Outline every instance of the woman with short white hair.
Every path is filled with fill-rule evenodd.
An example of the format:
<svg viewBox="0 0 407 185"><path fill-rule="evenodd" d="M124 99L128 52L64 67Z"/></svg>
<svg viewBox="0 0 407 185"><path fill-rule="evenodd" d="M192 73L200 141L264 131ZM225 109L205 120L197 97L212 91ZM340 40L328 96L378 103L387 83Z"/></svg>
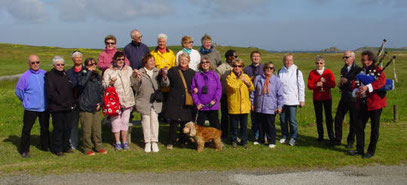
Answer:
<svg viewBox="0 0 407 185"><path fill-rule="evenodd" d="M157 37L157 47L150 53L154 56L155 62L155 67L158 69L166 68L169 69L172 67L176 66L176 64L174 52L167 47L167 40L168 38L166 34L160 33Z"/></svg>
<svg viewBox="0 0 407 185"><path fill-rule="evenodd" d="M52 144L53 142L52 151L58 156L64 156L64 153L70 151L70 144L69 140L71 132L72 122L72 111L75 105L73 93L72 84L65 72L64 67L64 58L57 56L52 59L53 69L45 74L45 82L46 90L48 101L48 110L52 115L52 122L54 130L53 129Z"/></svg>

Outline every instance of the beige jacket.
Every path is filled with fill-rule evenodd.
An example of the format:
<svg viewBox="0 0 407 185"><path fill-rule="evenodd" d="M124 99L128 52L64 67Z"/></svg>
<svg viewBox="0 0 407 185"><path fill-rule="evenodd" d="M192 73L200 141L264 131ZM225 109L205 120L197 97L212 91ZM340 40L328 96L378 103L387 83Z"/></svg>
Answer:
<svg viewBox="0 0 407 185"><path fill-rule="evenodd" d="M226 79L227 77L231 72L233 68L229 63L226 62L220 65L220 66L216 68L216 72L217 72L221 81L222 87L222 94L226 95Z"/></svg>
<svg viewBox="0 0 407 185"><path fill-rule="evenodd" d="M107 88L112 78L116 78L117 79L114 84L115 89L118 94L121 106L121 107L126 108L127 108L131 107L135 105L135 100L133 92L132 87L135 83L135 80L133 76L133 71L131 67L125 65L123 69L113 68L108 68L104 73L102 83L105 88Z"/></svg>

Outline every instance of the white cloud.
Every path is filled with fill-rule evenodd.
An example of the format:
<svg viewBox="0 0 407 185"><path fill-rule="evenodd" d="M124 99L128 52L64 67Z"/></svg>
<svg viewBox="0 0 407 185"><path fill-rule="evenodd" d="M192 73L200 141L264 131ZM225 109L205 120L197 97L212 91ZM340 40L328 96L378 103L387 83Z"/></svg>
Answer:
<svg viewBox="0 0 407 185"><path fill-rule="evenodd" d="M40 22L44 21L47 17L46 9L44 8L45 4L40 0L2 0L0 3L0 8L1 8L10 14L11 16L20 21L36 22Z"/></svg>
<svg viewBox="0 0 407 185"><path fill-rule="evenodd" d="M235 14L248 13L262 13L257 10L264 8L267 8L267 4L268 5L273 1L271 0L216 0L208 1L192 0L188 0L196 6L201 6L203 11L211 13L213 15Z"/></svg>
<svg viewBox="0 0 407 185"><path fill-rule="evenodd" d="M139 0L137 1L131 0L67 0L60 0L56 5L59 10L59 16L62 20L69 21L80 21L89 18L99 19L107 21L122 21L133 20L140 16L144 17L149 16L158 16L165 15L171 13L171 6L168 1L164 0Z"/></svg>

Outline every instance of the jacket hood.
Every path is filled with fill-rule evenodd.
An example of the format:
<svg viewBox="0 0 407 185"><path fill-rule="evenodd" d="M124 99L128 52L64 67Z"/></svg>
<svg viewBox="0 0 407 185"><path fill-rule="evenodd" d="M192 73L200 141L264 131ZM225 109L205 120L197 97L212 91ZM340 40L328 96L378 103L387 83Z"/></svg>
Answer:
<svg viewBox="0 0 407 185"><path fill-rule="evenodd" d="M288 67L283 66L283 70L284 69L287 71L294 71L298 69L298 67L294 64L292 65L291 66L287 68Z"/></svg>

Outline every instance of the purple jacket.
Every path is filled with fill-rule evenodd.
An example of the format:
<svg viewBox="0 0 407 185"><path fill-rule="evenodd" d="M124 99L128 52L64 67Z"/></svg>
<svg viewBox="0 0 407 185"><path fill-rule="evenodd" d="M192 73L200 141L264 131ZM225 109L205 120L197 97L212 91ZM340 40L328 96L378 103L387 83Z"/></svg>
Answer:
<svg viewBox="0 0 407 185"><path fill-rule="evenodd" d="M214 110L218 110L219 108L219 103L222 93L222 86L220 82L219 76L214 71L210 70L211 71L205 72L200 71L195 74L191 85L191 94L195 105L203 104L204 105L210 104L212 100L216 103L212 106L204 106L200 111ZM202 88L206 85L207 87L207 94L202 94ZM193 91L194 87L198 89L198 93L194 95Z"/></svg>
<svg viewBox="0 0 407 185"><path fill-rule="evenodd" d="M264 74L262 75L258 75L255 79L253 85L254 85L254 89L251 93L250 95L250 99L252 103L255 107L255 112L266 114L274 114L276 108L282 109L283 105L284 105L283 88L282 84L279 78L274 75L271 76L269 81L270 83L270 93L263 94L264 85L265 81L265 76Z"/></svg>
<svg viewBox="0 0 407 185"><path fill-rule="evenodd" d="M16 86L15 93L22 103L25 110L39 112L44 112L47 108L47 100L45 90L44 81L45 71L41 69L35 71L30 69L24 73L19 79Z"/></svg>
<svg viewBox="0 0 407 185"><path fill-rule="evenodd" d="M139 69L143 67L142 60L144 56L150 53L149 49L146 45L142 43L138 44L132 42L130 43L124 47L124 51L125 55L128 59L130 61L130 65L132 68L133 69Z"/></svg>

